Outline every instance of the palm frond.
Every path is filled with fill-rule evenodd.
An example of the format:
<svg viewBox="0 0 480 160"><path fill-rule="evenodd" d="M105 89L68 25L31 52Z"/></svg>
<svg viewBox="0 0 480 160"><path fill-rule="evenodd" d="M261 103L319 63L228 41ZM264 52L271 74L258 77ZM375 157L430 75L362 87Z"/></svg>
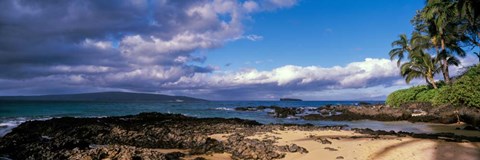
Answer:
<svg viewBox="0 0 480 160"><path fill-rule="evenodd" d="M453 65L457 66L462 63L461 62L458 58L457 58L453 56L451 56L447 58L447 62L449 65Z"/></svg>

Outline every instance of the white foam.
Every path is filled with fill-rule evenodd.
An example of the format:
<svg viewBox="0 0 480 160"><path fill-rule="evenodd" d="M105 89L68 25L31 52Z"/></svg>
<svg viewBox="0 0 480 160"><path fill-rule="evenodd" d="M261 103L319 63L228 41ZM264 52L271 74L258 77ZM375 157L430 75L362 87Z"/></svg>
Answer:
<svg viewBox="0 0 480 160"><path fill-rule="evenodd" d="M276 111L273 109L264 109L264 112L270 113L274 113Z"/></svg>
<svg viewBox="0 0 480 160"><path fill-rule="evenodd" d="M221 107L218 107L214 109L217 110L223 110L230 111L234 111L234 108Z"/></svg>
<svg viewBox="0 0 480 160"><path fill-rule="evenodd" d="M4 121L0 123L0 137L2 137L8 133L14 128L21 124L22 123L26 122L26 119L24 118L16 118L18 119Z"/></svg>
<svg viewBox="0 0 480 160"><path fill-rule="evenodd" d="M13 160L7 157L4 157L0 156L0 160Z"/></svg>
<svg viewBox="0 0 480 160"><path fill-rule="evenodd" d="M317 107L304 107L305 110L317 110L319 108Z"/></svg>
<svg viewBox="0 0 480 160"><path fill-rule="evenodd" d="M6 119L0 120L0 137L2 137L4 136L10 132L15 128L21 124L28 121L38 120L39 121L43 121L47 120L52 119L52 117L34 118L16 117L18 118Z"/></svg>
<svg viewBox="0 0 480 160"><path fill-rule="evenodd" d="M285 118L289 119L294 120L299 120L300 118L296 116L288 116Z"/></svg>

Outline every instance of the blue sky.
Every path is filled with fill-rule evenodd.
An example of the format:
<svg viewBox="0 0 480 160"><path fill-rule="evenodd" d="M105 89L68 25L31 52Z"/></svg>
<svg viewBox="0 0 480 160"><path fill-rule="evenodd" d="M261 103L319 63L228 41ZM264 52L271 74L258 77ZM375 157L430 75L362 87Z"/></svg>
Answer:
<svg viewBox="0 0 480 160"><path fill-rule="evenodd" d="M247 20L246 34L253 34L262 36L263 40L253 42L244 40L228 43L223 47L209 51L206 63L222 66L228 63L233 64L229 67L223 67L227 69L239 69L245 67L253 67L264 70L269 70L273 68L289 64L306 66L311 65L319 65L323 67L342 65L357 61L361 61L368 57L375 58L388 58L388 53L391 48L390 43L402 33L410 33L413 28L410 22L416 11L424 6L424 2L417 0L399 0L395 1L375 0L368 1L348 0L303 0L291 8L257 14L253 15L251 20ZM261 62L260 64L254 62Z"/></svg>
<svg viewBox="0 0 480 160"><path fill-rule="evenodd" d="M411 32L413 28L410 22L416 11L424 6L421 0L257 0L202 0L190 1L168 0L113 0L109 1L83 0L56 1L51 0L0 0L0 24L8 24L0 27L0 74L0 95L36 95L115 91L141 92L191 96L213 100L277 100L283 97L301 98L307 100L384 100L387 95L395 90L423 83L420 79L407 86L399 73L396 63L388 59L391 42L397 39L399 34ZM478 62L473 57L463 60L465 66Z"/></svg>

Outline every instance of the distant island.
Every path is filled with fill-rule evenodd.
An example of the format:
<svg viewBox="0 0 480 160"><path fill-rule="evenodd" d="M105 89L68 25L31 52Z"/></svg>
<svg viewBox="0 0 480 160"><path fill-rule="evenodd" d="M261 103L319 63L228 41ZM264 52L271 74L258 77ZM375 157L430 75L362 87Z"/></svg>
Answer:
<svg viewBox="0 0 480 160"><path fill-rule="evenodd" d="M88 93L74 94L52 95L30 96L0 96L0 101L56 101L79 102L198 102L207 101L207 100L189 97L183 96L174 96L158 94L139 93L123 92L99 92L95 93Z"/></svg>
<svg viewBox="0 0 480 160"><path fill-rule="evenodd" d="M280 98L280 101L303 101L301 99L291 98Z"/></svg>

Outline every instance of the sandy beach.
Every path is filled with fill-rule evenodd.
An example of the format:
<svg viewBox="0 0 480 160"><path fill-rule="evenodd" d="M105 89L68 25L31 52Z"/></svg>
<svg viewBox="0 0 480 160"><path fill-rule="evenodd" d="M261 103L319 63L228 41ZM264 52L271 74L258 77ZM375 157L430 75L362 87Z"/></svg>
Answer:
<svg viewBox="0 0 480 160"><path fill-rule="evenodd" d="M387 136L378 136L356 133L353 131L347 131L343 130L339 131L330 130L324 131L323 130L315 131L284 130L286 131L278 131L263 133L259 133L253 136L247 137L251 139L268 140L266 139L275 140L277 145L289 145L294 144L306 148L309 152L304 154L298 153L289 153L282 159L293 160L331 159L366 160L450 160L454 159L463 160L473 160L480 159L480 142L448 142L441 140L422 139L409 137ZM225 158L224 154L209 156L202 156L207 159L220 159ZM210 136L221 141L226 139L227 134L219 134Z"/></svg>

